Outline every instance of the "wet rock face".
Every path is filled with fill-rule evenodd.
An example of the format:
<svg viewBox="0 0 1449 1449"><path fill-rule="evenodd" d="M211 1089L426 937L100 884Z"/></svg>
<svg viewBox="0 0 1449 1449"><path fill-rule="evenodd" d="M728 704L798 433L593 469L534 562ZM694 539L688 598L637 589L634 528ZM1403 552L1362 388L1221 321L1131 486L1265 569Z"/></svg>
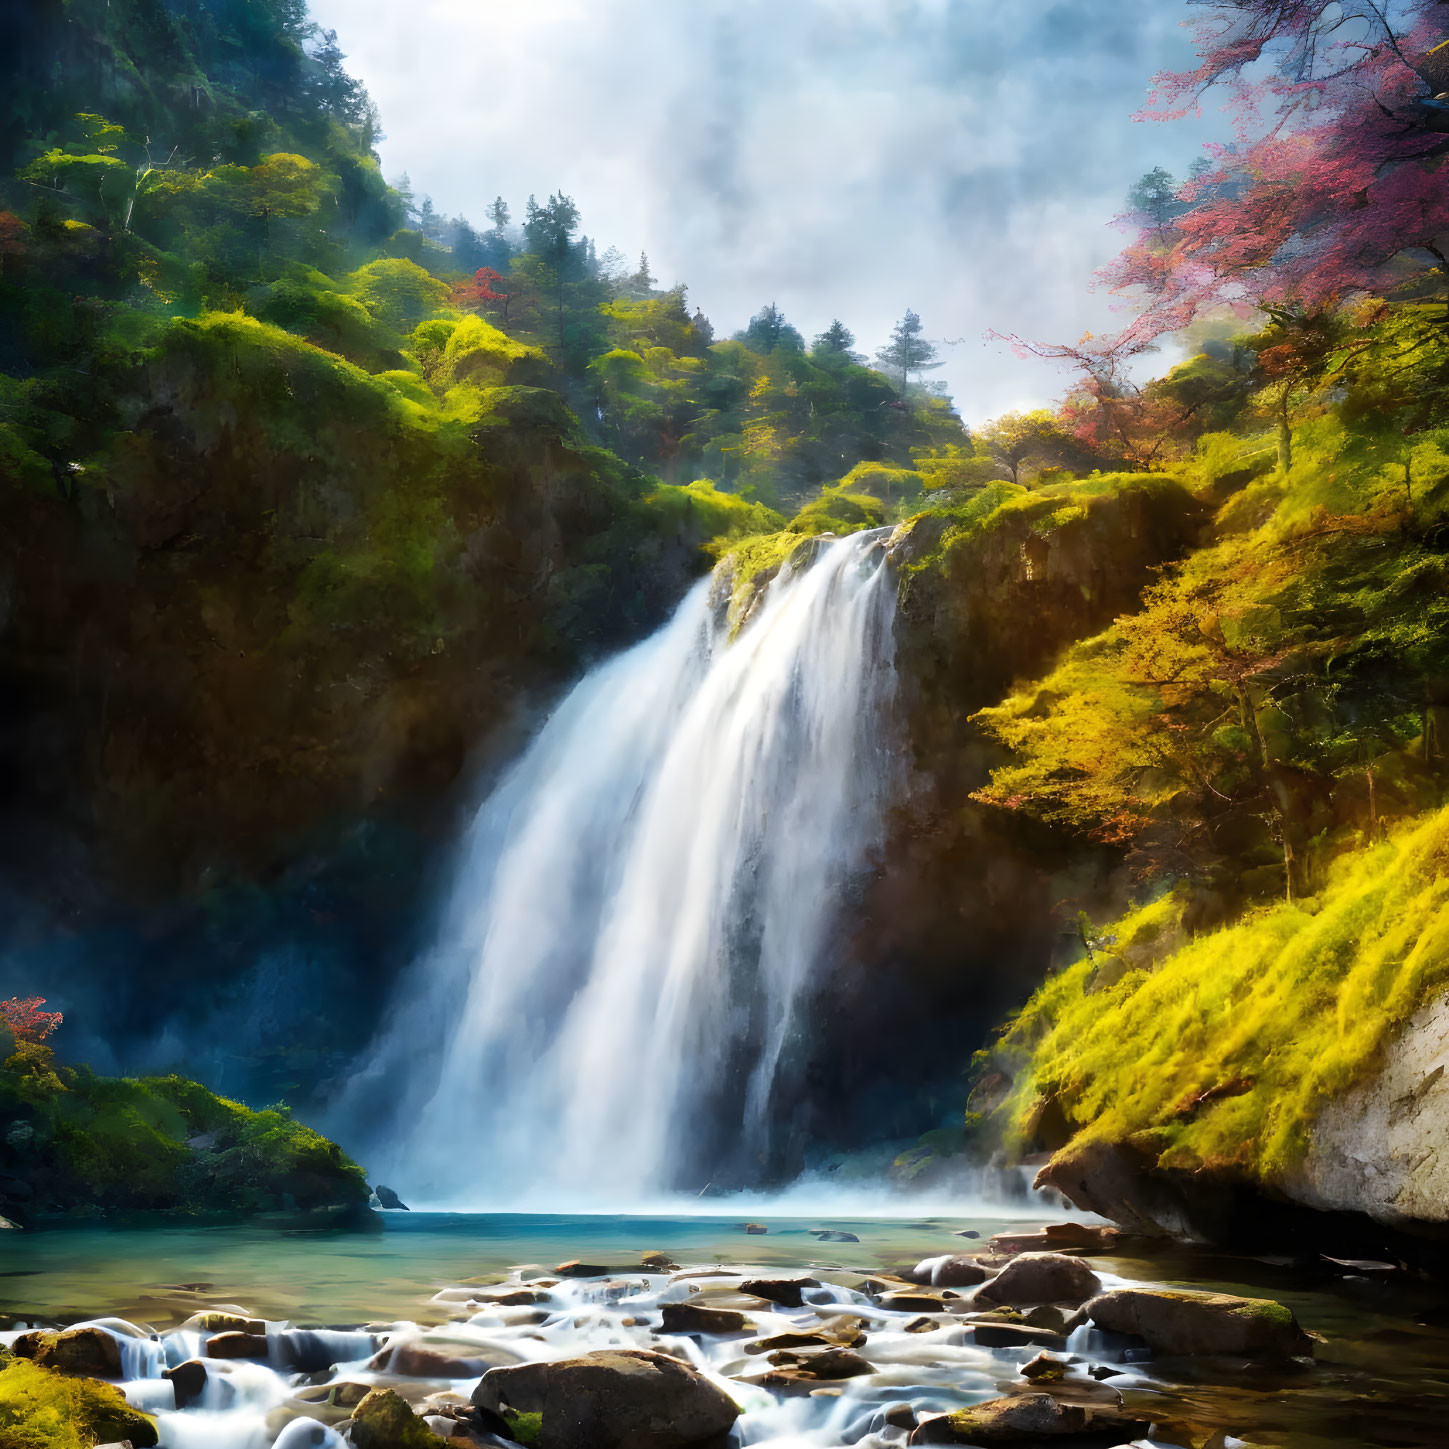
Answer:
<svg viewBox="0 0 1449 1449"><path fill-rule="evenodd" d="M1280 1184L1297 1200L1317 1209L1360 1212L1391 1226L1449 1226L1449 1152L1444 1151L1445 1123L1449 1121L1449 995L1421 1009L1386 1049L1380 1070L1371 1079L1329 1102L1314 1124L1308 1158Z"/></svg>
<svg viewBox="0 0 1449 1449"><path fill-rule="evenodd" d="M1288 1308L1270 1300L1241 1298L1232 1295L1144 1289L1117 1289L1096 1297L1083 1306L1081 1316L1100 1329L1142 1338L1154 1352L1166 1355L1227 1355L1260 1358L1284 1358L1311 1354L1313 1345Z"/></svg>
<svg viewBox="0 0 1449 1449"><path fill-rule="evenodd" d="M739 1413L738 1405L707 1379L680 1361L645 1350L605 1351L563 1361L494 1369L484 1376L474 1394L474 1403L499 1413L503 1408L542 1415L539 1449L688 1449L715 1444L728 1433Z"/></svg>

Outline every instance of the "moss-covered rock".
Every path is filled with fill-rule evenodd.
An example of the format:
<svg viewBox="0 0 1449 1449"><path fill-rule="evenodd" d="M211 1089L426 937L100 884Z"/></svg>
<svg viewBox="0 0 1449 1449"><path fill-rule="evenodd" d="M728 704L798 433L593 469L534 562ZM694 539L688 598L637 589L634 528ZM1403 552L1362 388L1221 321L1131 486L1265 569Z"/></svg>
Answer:
<svg viewBox="0 0 1449 1449"><path fill-rule="evenodd" d="M379 1387L370 1391L355 1408L350 1423L350 1439L357 1449L441 1449L443 1442L394 1390Z"/></svg>
<svg viewBox="0 0 1449 1449"><path fill-rule="evenodd" d="M117 1387L91 1379L65 1376L28 1361L0 1353L0 1443L7 1449L93 1449L93 1445L129 1440L136 1449L146 1449L159 1443L154 1418L130 1407Z"/></svg>
<svg viewBox="0 0 1449 1449"><path fill-rule="evenodd" d="M1080 1315L1101 1330L1142 1338L1154 1352L1173 1356L1220 1355L1255 1358L1283 1358L1311 1354L1313 1345L1288 1307L1272 1300L1246 1298L1228 1294L1124 1288L1104 1293L1084 1305Z"/></svg>
<svg viewBox="0 0 1449 1449"><path fill-rule="evenodd" d="M28 1359L45 1369L67 1375L114 1380L122 1378L122 1358L119 1343L114 1336L100 1328L83 1327L59 1332L37 1330L22 1334L13 1342L12 1350L17 1357Z"/></svg>
<svg viewBox="0 0 1449 1449"><path fill-rule="evenodd" d="M0 1148L8 1208L26 1220L79 1212L161 1212L239 1217L284 1212L304 1223L311 1214L321 1226L369 1222L367 1185L362 1171L334 1144L292 1118L284 1107L255 1111L177 1076L136 1079L100 1077L83 1068L56 1068L49 1049L35 1043L26 1043L0 1066L0 1112L14 1125Z"/></svg>

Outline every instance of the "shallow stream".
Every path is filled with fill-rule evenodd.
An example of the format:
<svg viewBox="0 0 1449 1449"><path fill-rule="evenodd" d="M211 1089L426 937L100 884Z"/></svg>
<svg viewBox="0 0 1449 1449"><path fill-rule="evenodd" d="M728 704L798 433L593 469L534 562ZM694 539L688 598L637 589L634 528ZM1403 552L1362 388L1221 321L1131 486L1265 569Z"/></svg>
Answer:
<svg viewBox="0 0 1449 1449"><path fill-rule="evenodd" d="M485 1366L562 1357L605 1347L663 1347L714 1376L742 1405L739 1440L757 1447L903 1444L906 1432L882 1421L886 1407L909 1402L922 1415L1028 1388L1017 1369L1037 1348L984 1349L949 1311L923 1330L918 1312L881 1307L867 1291L866 1276L936 1255L982 1248L992 1233L1033 1224L1003 1217L906 1220L783 1218L756 1211L742 1216L567 1217L539 1215L392 1213L378 1235L290 1233L254 1228L132 1230L89 1227L4 1236L0 1243L0 1322L7 1330L98 1321L122 1339L128 1398L159 1417L163 1449L337 1449L336 1431L286 1426L303 1419L329 1427L348 1413L324 1403L329 1385L386 1383L416 1404L469 1394ZM1092 1367L1117 1369L1107 1383L1158 1426L1156 1442L1201 1445L1216 1431L1251 1444L1439 1446L1449 1442L1449 1299L1402 1273L1144 1245L1122 1255L1090 1259L1105 1284L1129 1280L1232 1291L1284 1301L1319 1339L1315 1361L1284 1369L1214 1361L1152 1362L1085 1329L1067 1343L1071 1380L1097 1393ZM746 1343L841 1315L861 1319L871 1373L790 1397L740 1381L769 1367ZM200 1311L237 1310L267 1322L267 1360L214 1362L201 1400L179 1412L162 1370L199 1354L206 1332L181 1326ZM755 1325L748 1333L692 1337L659 1333L660 1305L683 1301L744 1310ZM469 1372L457 1378L400 1377L365 1366L378 1350L414 1343L448 1354ZM820 1281L797 1310L741 1296L739 1278L755 1271L774 1276L807 1273ZM662 1251L687 1271L723 1266L725 1274L699 1277L639 1270L641 1253ZM608 1278L556 1280L550 1269L569 1258L609 1266ZM535 1294L532 1304L500 1305L506 1285ZM821 1240L822 1228L856 1235L857 1242ZM763 1236L743 1232L745 1215L769 1227Z"/></svg>

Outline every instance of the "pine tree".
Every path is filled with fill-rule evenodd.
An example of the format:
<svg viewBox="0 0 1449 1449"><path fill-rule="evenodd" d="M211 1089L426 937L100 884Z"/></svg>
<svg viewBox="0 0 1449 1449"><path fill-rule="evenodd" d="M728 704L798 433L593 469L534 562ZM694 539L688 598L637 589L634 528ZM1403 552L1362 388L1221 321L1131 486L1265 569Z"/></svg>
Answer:
<svg viewBox="0 0 1449 1449"><path fill-rule="evenodd" d="M816 357L823 360L846 361L857 364L864 361L863 356L853 350L856 342L855 335L837 318L814 341L812 351Z"/></svg>
<svg viewBox="0 0 1449 1449"><path fill-rule="evenodd" d="M902 395L906 392L911 374L934 369L943 365L934 346L922 336L923 328L920 317L909 308L902 319L893 329L890 342L876 353L876 359L883 369L893 373L899 373Z"/></svg>
<svg viewBox="0 0 1449 1449"><path fill-rule="evenodd" d="M638 271L629 279L629 286L638 292L647 294L654 288L657 279L651 273L647 252L641 251L639 259Z"/></svg>
<svg viewBox="0 0 1449 1449"><path fill-rule="evenodd" d="M498 195L488 209L486 214L492 223L492 231L502 234L511 219L510 209L502 197Z"/></svg>
<svg viewBox="0 0 1449 1449"><path fill-rule="evenodd" d="M803 340L797 329L787 321L778 306L772 302L752 317L746 329L737 336L752 350L761 354L769 354L778 349L793 352L803 352Z"/></svg>

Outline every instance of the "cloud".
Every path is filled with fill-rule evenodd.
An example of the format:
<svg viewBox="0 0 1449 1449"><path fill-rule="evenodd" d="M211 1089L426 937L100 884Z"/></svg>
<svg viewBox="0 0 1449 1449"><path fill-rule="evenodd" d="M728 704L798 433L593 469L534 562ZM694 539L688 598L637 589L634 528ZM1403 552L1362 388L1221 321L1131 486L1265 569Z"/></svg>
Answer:
<svg viewBox="0 0 1449 1449"><path fill-rule="evenodd" d="M942 373L969 419L1048 399L1063 388L1061 375L980 339L989 328L1060 340L1117 326L1111 298L1090 291L1091 276L1122 244L1109 224L1133 180L1158 163L1183 172L1203 140L1224 135L1222 117L1161 127L1131 121L1153 72L1185 64L1190 53L1181 7L1158 0L1066 0L1005 5L998 0L411 0L312 0L379 104L387 137L381 148L388 176L404 173L444 211L479 218L495 193L520 211L528 194L569 193L599 245L649 253L656 276L682 283L725 335L772 299L809 336L839 315L873 349L908 305L920 313L933 337L958 340Z"/></svg>

